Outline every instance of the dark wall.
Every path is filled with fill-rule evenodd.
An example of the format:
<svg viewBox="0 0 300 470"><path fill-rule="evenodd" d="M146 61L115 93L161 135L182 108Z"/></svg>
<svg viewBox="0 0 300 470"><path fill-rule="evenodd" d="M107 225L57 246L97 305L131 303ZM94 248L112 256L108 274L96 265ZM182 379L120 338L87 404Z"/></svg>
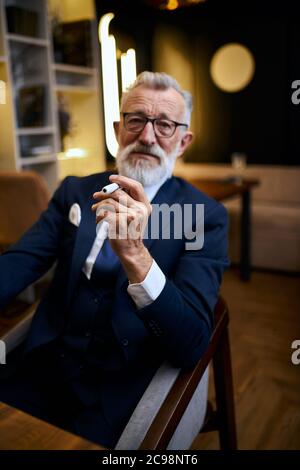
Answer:
<svg viewBox="0 0 300 470"><path fill-rule="evenodd" d="M203 113L207 117L205 138L199 144L199 160L204 161L225 162L230 161L231 152L243 152L247 154L249 163L275 164L287 164L292 162L287 151L287 135L286 122L288 118L288 107L290 100L286 87L288 82L286 49L287 37L287 30L286 25L275 19L256 20L252 18L241 17L237 20L199 20L199 30L195 34L194 42L196 46L198 68L201 68L201 81L198 85L205 89L198 91L205 97ZM232 42L238 42L249 48L255 58L255 74L249 85L241 91L234 93L227 93L218 88L213 82L210 75L210 63L215 52L223 45ZM195 155L191 155L190 159L195 160Z"/></svg>
<svg viewBox="0 0 300 470"><path fill-rule="evenodd" d="M153 38L158 27L165 24L175 27L186 35L191 45L188 52L195 71L195 77L200 76L198 92L202 99L195 98L196 104L201 102L205 125L205 133L186 157L188 161L230 162L231 152L243 152L247 154L249 163L263 164L296 165L300 163L300 138L298 138L298 128L300 120L300 105L294 105L291 100L292 90L291 85L294 80L300 80L300 21L299 8L288 2L282 3L278 6L272 2L243 1L236 4L232 1L220 2L209 0L195 7L185 8L170 12L147 7L142 1L106 0L98 0L97 5L98 18L108 11L114 11L117 19L113 21L116 33L127 34L134 38L137 51L137 63L139 71L152 68ZM254 78L246 88L236 93L226 93L217 88L212 81L209 72L209 65L215 51L227 42L239 42L248 47L254 56L256 68Z"/></svg>

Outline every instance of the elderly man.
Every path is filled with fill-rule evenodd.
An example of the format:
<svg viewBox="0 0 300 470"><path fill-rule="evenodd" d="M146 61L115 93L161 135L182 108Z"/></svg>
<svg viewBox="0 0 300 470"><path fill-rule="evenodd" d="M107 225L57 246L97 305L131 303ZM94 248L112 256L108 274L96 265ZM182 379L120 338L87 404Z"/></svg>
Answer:
<svg viewBox="0 0 300 470"><path fill-rule="evenodd" d="M38 279L57 261L53 280L35 315L25 345L8 359L8 365L1 367L0 400L8 403L106 446L113 447L151 379L162 362L167 359L174 365L185 368L195 365L208 345L212 327L212 313L217 299L223 271L227 264L227 220L225 208L181 179L172 176L175 159L185 151L193 138L189 128L192 105L190 94L181 90L177 82L167 74L143 72L122 98L120 122L115 122L115 131L119 146L117 160L118 174L103 173L81 178L68 176L59 187L38 222L8 251L0 257L0 305L5 304L28 285ZM191 246L186 243L189 237L185 230L180 238L170 230L170 237L163 237L163 226L170 226L170 220L163 221L156 237L146 236L145 227L150 226L153 218L152 208L162 204L166 207L204 206L204 244ZM110 194L101 191L102 186L115 182L121 187ZM197 229L197 215L190 213L189 231Z"/></svg>

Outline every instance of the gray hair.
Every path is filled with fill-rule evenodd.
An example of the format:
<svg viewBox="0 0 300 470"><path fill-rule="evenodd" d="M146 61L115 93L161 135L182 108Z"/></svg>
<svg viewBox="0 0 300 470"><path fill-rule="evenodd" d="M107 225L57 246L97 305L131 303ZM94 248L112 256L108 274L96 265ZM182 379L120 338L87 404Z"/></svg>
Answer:
<svg viewBox="0 0 300 470"><path fill-rule="evenodd" d="M125 100L129 93L137 87L143 85L152 89L162 90L166 90L170 88L174 89L183 97L185 105L185 119L187 124L190 125L192 109L193 107L193 101L191 93L182 89L176 80L171 76L165 73L161 72L156 72L144 71L138 75L134 83L127 88L126 92L123 92L121 102L121 110Z"/></svg>

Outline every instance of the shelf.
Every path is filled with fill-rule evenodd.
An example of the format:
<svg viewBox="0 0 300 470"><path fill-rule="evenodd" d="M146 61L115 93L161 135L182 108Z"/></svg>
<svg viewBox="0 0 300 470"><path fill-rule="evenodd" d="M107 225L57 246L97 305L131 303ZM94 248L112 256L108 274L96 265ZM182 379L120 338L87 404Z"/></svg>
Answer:
<svg viewBox="0 0 300 470"><path fill-rule="evenodd" d="M56 71L70 73L78 74L87 75L93 76L95 74L95 70L94 68L65 64L59 64L57 63L52 65L53 69Z"/></svg>
<svg viewBox="0 0 300 470"><path fill-rule="evenodd" d="M81 94L89 94L96 93L97 91L96 87L85 86L67 85L56 85L55 87L55 91L58 92L68 93Z"/></svg>
<svg viewBox="0 0 300 470"><path fill-rule="evenodd" d="M20 158L20 162L22 166L32 165L39 164L47 163L51 162L55 162L58 160L57 159L55 154L48 154L46 155L30 157L24 157Z"/></svg>
<svg viewBox="0 0 300 470"><path fill-rule="evenodd" d="M21 136L24 135L37 135L50 134L54 133L54 128L49 126L50 127L41 127L21 128L17 129L16 133Z"/></svg>
<svg viewBox="0 0 300 470"><path fill-rule="evenodd" d="M0 105L0 171L19 171L32 170L45 179L51 195L57 186L59 173L62 178L71 174L81 176L98 172L105 168L104 157L105 151L102 133L98 47L94 0L33 0L0 0L0 80L6 83L6 105ZM64 124L69 135L74 129L74 138L67 134L66 140L72 148L87 149L88 157L84 160L58 161L57 156L61 147L64 147ZM67 34L62 38L66 44L59 43L61 38L53 37L51 14L65 27ZM78 39L77 32L82 32L88 36ZM85 47L89 48L86 55L82 54ZM54 50L58 39L58 50ZM103 157L99 158L99 148L100 152Z"/></svg>
<svg viewBox="0 0 300 470"><path fill-rule="evenodd" d="M49 40L31 37L15 34L7 34L8 41L9 40L15 42L31 45L36 46L46 47L49 46Z"/></svg>

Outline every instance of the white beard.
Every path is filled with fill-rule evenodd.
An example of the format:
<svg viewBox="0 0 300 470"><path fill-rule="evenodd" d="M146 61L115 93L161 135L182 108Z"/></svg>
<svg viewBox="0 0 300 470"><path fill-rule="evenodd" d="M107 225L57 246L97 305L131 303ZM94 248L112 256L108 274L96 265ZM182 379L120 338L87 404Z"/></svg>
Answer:
<svg viewBox="0 0 300 470"><path fill-rule="evenodd" d="M172 152L168 154L157 144L146 146L136 142L135 142L122 149L119 148L116 157L119 174L133 179L141 183L144 187L159 183L162 180L171 177L174 167L180 145L180 141ZM144 159L132 160L130 156L130 152L138 152L151 154L159 158L159 166L153 166L153 163Z"/></svg>

